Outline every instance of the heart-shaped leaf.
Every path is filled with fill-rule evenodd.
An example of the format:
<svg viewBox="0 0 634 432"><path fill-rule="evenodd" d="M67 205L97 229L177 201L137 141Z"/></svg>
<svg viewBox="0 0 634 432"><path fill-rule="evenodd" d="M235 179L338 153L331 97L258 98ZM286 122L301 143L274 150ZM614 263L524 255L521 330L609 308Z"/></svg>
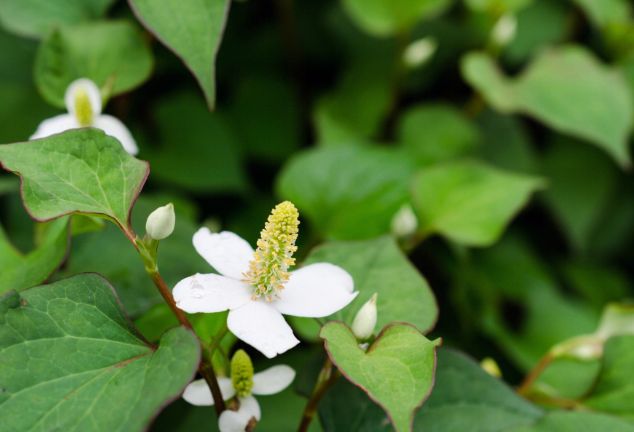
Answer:
<svg viewBox="0 0 634 432"><path fill-rule="evenodd" d="M464 245L477 246L488 246L496 241L512 218L527 202L532 192L542 187L543 183L539 178L504 171L473 161L463 161L438 165L424 169L415 178L413 188L413 199L414 207L420 219L420 230L426 234L438 233Z"/></svg>
<svg viewBox="0 0 634 432"><path fill-rule="evenodd" d="M159 2L152 0L128 0L131 7L140 22L181 59L194 75L201 86L209 107L213 108L215 101L215 61L229 11L230 1L226 0L163 0Z"/></svg>
<svg viewBox="0 0 634 432"><path fill-rule="evenodd" d="M618 71L602 64L589 52L579 46L567 46L543 52L519 78L512 80L503 75L490 57L481 53L470 53L463 59L462 70L466 80L477 89L494 108L505 113L525 113L534 117L557 130L589 141L599 146L623 166L629 164L627 140L631 130L634 110L631 96L625 81Z"/></svg>
<svg viewBox="0 0 634 432"><path fill-rule="evenodd" d="M68 218L61 218L42 227L42 237L37 247L27 254L23 254L11 244L2 227L0 225L0 261L2 268L0 272L0 293L13 289L18 290L34 286L45 281L62 262L66 256L69 243L69 223Z"/></svg>
<svg viewBox="0 0 634 432"><path fill-rule="evenodd" d="M368 349L367 352L360 348L357 340L349 328L341 322L330 322L322 328L320 335L325 341L325 347L331 360L346 378L364 390L375 401L385 409L397 431L411 431L415 411L419 408L429 395L433 386L436 363L436 348L441 341L431 341L426 338L414 327L406 324L394 324L386 327Z"/></svg>
<svg viewBox="0 0 634 432"><path fill-rule="evenodd" d="M33 218L43 221L72 213L84 213L101 215L110 218L121 227L127 230L129 213L149 173L149 168L147 163L134 158L124 151L120 143L100 130L88 128L73 130L30 142L0 145L0 166L19 175L22 182L22 197L27 210Z"/></svg>
<svg viewBox="0 0 634 432"><path fill-rule="evenodd" d="M101 87L107 87L110 95L115 95L131 90L145 81L150 75L153 65L153 58L148 44L139 30L128 21L103 21L56 29L45 39L38 50L34 70L37 87L46 100L52 104L61 107L65 107L64 96L69 84L78 78L89 78Z"/></svg>
<svg viewBox="0 0 634 432"><path fill-rule="evenodd" d="M101 276L85 274L52 284L29 289L18 294L11 292L0 301L0 416L3 420L0 429L8 431L60 430L69 431L143 431L162 406L178 395L195 374L200 358L200 347L195 335L182 327L174 328L164 334L157 349L143 341L124 314L111 286Z"/></svg>

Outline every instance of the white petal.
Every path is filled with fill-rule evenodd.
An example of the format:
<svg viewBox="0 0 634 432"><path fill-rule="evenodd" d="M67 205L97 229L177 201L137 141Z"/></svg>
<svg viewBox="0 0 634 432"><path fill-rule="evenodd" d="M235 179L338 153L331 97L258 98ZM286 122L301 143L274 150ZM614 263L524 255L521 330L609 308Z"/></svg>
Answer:
<svg viewBox="0 0 634 432"><path fill-rule="evenodd" d="M276 365L254 375L252 393L262 395L269 395L279 393L291 384L295 376L295 371L290 367L286 365Z"/></svg>
<svg viewBox="0 0 634 432"><path fill-rule="evenodd" d="M119 141L126 152L132 155L136 155L138 152L138 147L128 128L118 119L109 115L100 115L93 121L93 126L102 130L107 134L115 138Z"/></svg>
<svg viewBox="0 0 634 432"><path fill-rule="evenodd" d="M182 397L190 404L198 406L209 406L214 405L214 400L208 385L204 379L200 379L192 382L186 387ZM225 377L218 377L218 384L224 400L227 400L231 398L236 394L232 383L230 379Z"/></svg>
<svg viewBox="0 0 634 432"><path fill-rule="evenodd" d="M220 416L218 421L218 425L220 432L244 432L249 422L251 417L247 413L238 411L225 410Z"/></svg>
<svg viewBox="0 0 634 432"><path fill-rule="evenodd" d="M252 289L249 285L239 281L219 275L213 274L196 274L178 282L172 292L175 301L179 308L189 313L196 313L201 312L210 313L223 311L239 307L244 304L250 301L252 293Z"/></svg>
<svg viewBox="0 0 634 432"><path fill-rule="evenodd" d="M284 288L279 294L279 298L271 304L283 314L304 317L322 317L330 315L340 310L346 306L357 296L358 292L354 292L354 283L352 277L346 271L339 267L328 263L315 263L307 266L291 273L290 277Z"/></svg>
<svg viewBox="0 0 634 432"><path fill-rule="evenodd" d="M239 398L240 404L239 412L242 412L250 416L248 418L254 417L258 422L261 418L261 412L259 404L253 396L249 396L244 398Z"/></svg>
<svg viewBox="0 0 634 432"><path fill-rule="evenodd" d="M257 349L269 358L272 358L290 349L300 342L294 335L290 327L279 312L268 303L263 300L252 300L240 307L230 311L227 322L228 327L235 336Z"/></svg>
<svg viewBox="0 0 634 432"><path fill-rule="evenodd" d="M74 116L67 114L61 114L45 120L40 123L33 135L31 135L30 139L37 139L60 133L67 130L81 127L76 120Z"/></svg>
<svg viewBox="0 0 634 432"><path fill-rule="evenodd" d="M197 251L216 271L225 276L235 279L242 280L249 267L249 262L253 259L254 251L247 241L236 234L231 232L225 231L218 233L213 233L207 228L201 228L194 234L193 241L194 246Z"/></svg>
<svg viewBox="0 0 634 432"><path fill-rule="evenodd" d="M72 82L67 88L65 95L65 102L68 112L75 117L75 99L76 93L79 89L83 89L88 96L92 110L93 118L99 115L102 109L102 103L100 90L92 80L85 78L81 78Z"/></svg>

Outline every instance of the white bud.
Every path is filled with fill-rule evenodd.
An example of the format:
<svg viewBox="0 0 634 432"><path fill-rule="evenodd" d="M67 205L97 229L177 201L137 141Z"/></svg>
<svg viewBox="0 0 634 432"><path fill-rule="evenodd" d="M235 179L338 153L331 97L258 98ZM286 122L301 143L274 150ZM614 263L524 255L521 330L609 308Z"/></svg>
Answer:
<svg viewBox="0 0 634 432"><path fill-rule="evenodd" d="M408 204L402 206L394 216L391 222L391 230L394 235L400 238L409 236L415 233L418 227L418 221L412 207Z"/></svg>
<svg viewBox="0 0 634 432"><path fill-rule="evenodd" d="M512 14L505 14L498 20L493 28L491 35L492 40L494 44L500 47L504 47L514 39L517 27L517 22L516 17Z"/></svg>
<svg viewBox="0 0 634 432"><path fill-rule="evenodd" d="M406 47L403 53L403 61L405 65L411 68L415 68L420 66L427 62L435 54L437 47L437 43L432 37L425 37L412 42Z"/></svg>
<svg viewBox="0 0 634 432"><path fill-rule="evenodd" d="M172 203L166 205L158 208L149 215L146 222L146 231L149 237L155 240L161 240L166 238L172 234L175 226L175 218L174 207Z"/></svg>
<svg viewBox="0 0 634 432"><path fill-rule="evenodd" d="M378 294L374 293L372 297L362 306L356 315L352 324L352 330L357 339L361 340L365 340L372 336L377 320L377 308L376 303Z"/></svg>

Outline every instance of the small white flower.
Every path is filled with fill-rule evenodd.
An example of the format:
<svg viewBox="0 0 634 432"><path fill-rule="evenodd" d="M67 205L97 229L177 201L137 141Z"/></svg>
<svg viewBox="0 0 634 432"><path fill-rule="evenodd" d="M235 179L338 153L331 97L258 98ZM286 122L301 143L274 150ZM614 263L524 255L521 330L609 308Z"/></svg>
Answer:
<svg viewBox="0 0 634 432"><path fill-rule="evenodd" d="M415 233L418 227L418 220L411 205L405 203L394 216L391 222L391 230L394 235L399 238L405 238Z"/></svg>
<svg viewBox="0 0 634 432"><path fill-rule="evenodd" d="M100 91L94 82L86 78L81 78L71 83L65 92L65 102L68 112L42 121L30 139L37 139L63 132L70 129L85 127L92 127L100 129L118 140L127 152L135 156L138 152L138 148L134 139L125 125L115 117L101 113L102 107L102 101Z"/></svg>
<svg viewBox="0 0 634 432"><path fill-rule="evenodd" d="M154 210L148 217L146 221L146 231L149 237L155 240L162 240L168 237L173 233L175 226L175 215L173 203L169 203Z"/></svg>
<svg viewBox="0 0 634 432"><path fill-rule="evenodd" d="M333 314L348 305L356 296L352 277L342 268L328 263L315 263L292 272L286 270L295 262L290 256L295 250L294 242L297 235L297 209L289 202L283 202L274 209L264 229L256 251L243 239L231 232L212 233L206 228L201 229L193 236L193 244L197 251L219 274L197 274L180 281L173 289L173 295L178 307L189 313L211 313L229 310L227 324L232 333L270 358L286 351L300 343L281 314L303 317L323 317Z"/></svg>
<svg viewBox="0 0 634 432"><path fill-rule="evenodd" d="M244 351L240 350L232 358L231 378L223 377L218 377L218 384L224 400L228 400L236 397L239 403L238 411L225 410L219 418L219 428L221 432L243 432L253 416L258 422L261 418L260 406L253 395L272 395L280 392L290 385L295 376L295 371L287 365L277 365L255 374L250 360ZM214 405L214 400L210 390L204 379L194 381L187 386L182 397L191 404L199 406L207 406Z"/></svg>

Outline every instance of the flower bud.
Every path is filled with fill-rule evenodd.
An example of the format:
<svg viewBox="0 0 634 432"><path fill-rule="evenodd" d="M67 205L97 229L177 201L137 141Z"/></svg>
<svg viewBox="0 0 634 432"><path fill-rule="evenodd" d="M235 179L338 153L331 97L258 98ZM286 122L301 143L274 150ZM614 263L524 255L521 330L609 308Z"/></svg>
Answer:
<svg viewBox="0 0 634 432"><path fill-rule="evenodd" d="M501 378L502 374L500 369L497 363L494 359L490 357L487 357L482 360L480 364L483 370L485 370L488 374L497 378Z"/></svg>
<svg viewBox="0 0 634 432"><path fill-rule="evenodd" d="M376 303L378 294L374 293L372 297L362 306L356 315L352 324L352 330L354 335L360 340L366 340L373 334L377 321L377 308Z"/></svg>
<svg viewBox="0 0 634 432"><path fill-rule="evenodd" d="M149 215L146 222L146 231L149 237L155 240L161 240L166 238L172 234L175 226L175 218L174 207L172 203L166 205L158 208Z"/></svg>
<svg viewBox="0 0 634 432"><path fill-rule="evenodd" d="M491 38L494 44L499 47L503 47L510 43L514 39L517 27L517 20L515 16L511 14L505 14L498 20L494 26L491 34Z"/></svg>
<svg viewBox="0 0 634 432"><path fill-rule="evenodd" d="M430 60L436 51L437 47L436 41L430 37L425 37L412 42L405 49L403 53L403 61L406 66L410 68L416 68L423 65Z"/></svg>
<svg viewBox="0 0 634 432"><path fill-rule="evenodd" d="M411 206L407 204L402 206L394 216L391 222L391 230L394 235L399 238L407 237L415 233L418 227L418 220Z"/></svg>

